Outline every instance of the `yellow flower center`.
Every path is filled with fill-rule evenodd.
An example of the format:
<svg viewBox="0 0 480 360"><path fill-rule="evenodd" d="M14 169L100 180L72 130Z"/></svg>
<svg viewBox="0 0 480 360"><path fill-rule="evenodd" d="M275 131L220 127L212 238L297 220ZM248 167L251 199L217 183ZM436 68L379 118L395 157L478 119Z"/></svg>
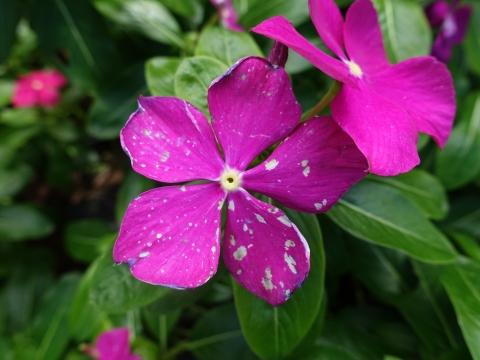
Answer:
<svg viewBox="0 0 480 360"><path fill-rule="evenodd" d="M237 190L240 186L241 174L238 172L230 169L225 171L222 175L220 179L220 182L223 188L228 191L233 191Z"/></svg>
<svg viewBox="0 0 480 360"><path fill-rule="evenodd" d="M363 73L359 65L354 62L350 61L345 61L345 62L348 66L350 70L350 72L353 76L361 78L363 74Z"/></svg>

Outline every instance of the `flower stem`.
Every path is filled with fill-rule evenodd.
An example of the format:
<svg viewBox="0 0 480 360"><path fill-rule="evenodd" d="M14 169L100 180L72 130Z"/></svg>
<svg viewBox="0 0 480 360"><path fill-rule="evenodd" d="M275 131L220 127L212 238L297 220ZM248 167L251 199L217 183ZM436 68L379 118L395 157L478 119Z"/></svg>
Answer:
<svg viewBox="0 0 480 360"><path fill-rule="evenodd" d="M340 90L342 85L342 83L336 80L335 80L329 90L312 111L309 112L301 121L305 121L310 119L321 112L326 106L330 104L330 103Z"/></svg>

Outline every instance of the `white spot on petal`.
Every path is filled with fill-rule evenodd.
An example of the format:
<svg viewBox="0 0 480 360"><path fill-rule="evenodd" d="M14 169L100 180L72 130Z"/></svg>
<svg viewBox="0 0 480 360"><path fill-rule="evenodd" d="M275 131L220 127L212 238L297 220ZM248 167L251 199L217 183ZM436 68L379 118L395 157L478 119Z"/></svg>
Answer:
<svg viewBox="0 0 480 360"><path fill-rule="evenodd" d="M303 160L301 163L303 167L306 167L309 161L307 160Z"/></svg>
<svg viewBox="0 0 480 360"><path fill-rule="evenodd" d="M241 275L242 274L242 270L240 268L237 272L238 275Z"/></svg>
<svg viewBox="0 0 480 360"><path fill-rule="evenodd" d="M308 165L303 171L303 174L306 178L309 174L310 172L310 168Z"/></svg>
<svg viewBox="0 0 480 360"><path fill-rule="evenodd" d="M247 254L247 251L245 247L244 246L240 246L233 254L234 258L239 261L243 259Z"/></svg>
<svg viewBox="0 0 480 360"><path fill-rule="evenodd" d="M314 205L317 210L319 210L324 206L320 203L315 203Z"/></svg>
<svg viewBox="0 0 480 360"><path fill-rule="evenodd" d="M255 215L258 221L262 223L266 224L266 222L264 218L260 215L255 213Z"/></svg>
<svg viewBox="0 0 480 360"><path fill-rule="evenodd" d="M216 251L216 246L213 246L211 249L212 253L215 253Z"/></svg>
<svg viewBox="0 0 480 360"><path fill-rule="evenodd" d="M236 243L236 239L235 241L234 235L230 235L230 242L232 246L233 244L233 247Z"/></svg>
<svg viewBox="0 0 480 360"><path fill-rule="evenodd" d="M222 199L222 200L218 202L218 206L217 209L220 210L221 210L224 203L225 199Z"/></svg>
<svg viewBox="0 0 480 360"><path fill-rule="evenodd" d="M236 210L235 209L235 205L233 200L230 200L229 202L228 209L232 211Z"/></svg>
<svg viewBox="0 0 480 360"><path fill-rule="evenodd" d="M149 256L150 254L150 252L142 252L139 254L139 258L145 258Z"/></svg>
<svg viewBox="0 0 480 360"><path fill-rule="evenodd" d="M156 235L157 239L159 239L163 236L161 235L163 234L159 233Z"/></svg>
<svg viewBox="0 0 480 360"><path fill-rule="evenodd" d="M289 227L292 227L292 222L288 219L286 215L284 215L277 218L277 220L278 220L285 225Z"/></svg>
<svg viewBox="0 0 480 360"><path fill-rule="evenodd" d="M285 243L285 247L294 247L295 245L295 243L291 240L287 240Z"/></svg>
<svg viewBox="0 0 480 360"><path fill-rule="evenodd" d="M248 229L248 228L247 224L244 224L243 229L245 231L249 230Z"/></svg>
<svg viewBox="0 0 480 360"><path fill-rule="evenodd" d="M322 202L322 203L324 206L327 205L327 201L325 198Z"/></svg>
<svg viewBox="0 0 480 360"><path fill-rule="evenodd" d="M265 271L265 278L262 278L262 283L266 290L273 290L275 287L271 281L272 277L271 271L268 267Z"/></svg>
<svg viewBox="0 0 480 360"><path fill-rule="evenodd" d="M273 159L272 160L266 163L265 166L266 170L272 170L280 163L277 160Z"/></svg>
<svg viewBox="0 0 480 360"><path fill-rule="evenodd" d="M296 263L296 262L292 256L289 256L286 252L284 255L284 259L286 262L289 268L292 272L293 274L297 274L297 271L295 267Z"/></svg>
<svg viewBox="0 0 480 360"><path fill-rule="evenodd" d="M185 192L186 191L186 187L184 186L182 186L178 189L181 189L179 190Z"/></svg>

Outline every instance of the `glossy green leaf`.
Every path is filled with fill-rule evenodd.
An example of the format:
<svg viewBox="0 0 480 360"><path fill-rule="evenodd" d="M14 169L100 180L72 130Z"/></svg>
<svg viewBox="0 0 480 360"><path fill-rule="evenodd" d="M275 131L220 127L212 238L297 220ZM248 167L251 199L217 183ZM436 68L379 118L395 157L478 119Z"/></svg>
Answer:
<svg viewBox="0 0 480 360"><path fill-rule="evenodd" d="M207 91L212 81L224 73L228 68L225 64L213 58L202 56L187 58L183 60L176 72L174 87L176 96L189 102L195 106L206 114L208 113L207 96Z"/></svg>
<svg viewBox="0 0 480 360"><path fill-rule="evenodd" d="M136 110L138 96L147 94L147 89L144 78L143 64L137 64L117 76L101 93L91 108L88 118L88 123L87 128L89 133L94 136L101 139L111 139L119 137L119 132L128 120L130 115Z"/></svg>
<svg viewBox="0 0 480 360"><path fill-rule="evenodd" d="M73 300L74 294L80 279L79 274L68 274L63 276L57 284L46 293L33 324L31 334L33 339L37 342L38 346L35 359L43 359L56 360L61 358L68 345L70 338L68 328L68 321L69 309Z"/></svg>
<svg viewBox="0 0 480 360"><path fill-rule="evenodd" d="M118 193L116 205L115 212L117 223L120 224L125 214L127 208L131 201L139 195L144 192L153 188L155 183L151 180L137 173L132 170L129 170L126 175Z"/></svg>
<svg viewBox="0 0 480 360"><path fill-rule="evenodd" d="M52 233L54 229L54 225L48 218L35 208L27 205L14 205L10 206L0 206L0 241L4 240L11 241L20 241L32 239L37 239L45 237Z"/></svg>
<svg viewBox="0 0 480 360"><path fill-rule="evenodd" d="M101 332L103 323L106 321L106 317L104 313L98 309L91 303L89 298L92 285L93 276L98 265L98 260L90 266L84 274L76 290L69 313L69 333L77 342L88 341Z"/></svg>
<svg viewBox="0 0 480 360"><path fill-rule="evenodd" d="M152 39L160 42L179 46L183 47L184 43L181 37L181 32L180 27L175 19L167 9L159 1L151 0L93 0L93 3L97 10L110 19L125 27L138 32Z"/></svg>
<svg viewBox="0 0 480 360"><path fill-rule="evenodd" d="M476 261L480 263L480 246L473 236L464 233L453 231L448 231L447 233L455 242L462 251L471 258Z"/></svg>
<svg viewBox="0 0 480 360"><path fill-rule="evenodd" d="M209 56L218 60L229 66L231 66L240 59L247 56L263 56L262 52L250 34L246 33L236 32L228 30L223 27L210 27L201 32L195 52L195 56Z"/></svg>
<svg viewBox="0 0 480 360"><path fill-rule="evenodd" d="M101 310L108 313L122 313L148 304L152 302L165 294L169 289L165 287L151 285L143 282L133 277L129 270L128 265L124 264L116 266L110 253L108 253L101 258L97 267L93 275L90 297L90 301Z"/></svg>
<svg viewBox="0 0 480 360"><path fill-rule="evenodd" d="M377 10L380 25L382 32L387 54L391 62L396 63L409 58L426 55L430 54L432 35L427 19L421 6L412 0L373 0L374 5Z"/></svg>
<svg viewBox="0 0 480 360"><path fill-rule="evenodd" d="M172 11L180 15L192 18L192 17L196 17L203 14L203 8L202 4L200 4L198 0L184 0L180 1L176 0L159 0L164 6L168 8Z"/></svg>
<svg viewBox="0 0 480 360"><path fill-rule="evenodd" d="M473 1L469 3L473 8L472 14L469 23L466 37L463 43L463 47L465 50L467 61L470 69L477 74L480 75L480 63L478 60L480 56L480 5L477 1Z"/></svg>
<svg viewBox="0 0 480 360"><path fill-rule="evenodd" d="M33 108L6 108L0 112L0 123L13 127L22 127L35 124L39 122L39 117L37 111Z"/></svg>
<svg viewBox="0 0 480 360"><path fill-rule="evenodd" d="M38 36L40 47L56 61L56 65L67 75L69 82L76 84L90 92L94 92L102 84L109 74L115 74L121 66L118 53L108 36L104 27L101 16L95 10L89 1L65 0L37 0L31 10L31 24Z"/></svg>
<svg viewBox="0 0 480 360"><path fill-rule="evenodd" d="M325 265L320 228L315 216L284 209L286 214L292 222L296 224L300 231L309 243L311 254L311 267L309 275L300 289L296 291L288 301L276 308L270 305L262 299L255 296L234 281L234 291L236 307L244 335L252 350L260 357L266 359L275 359L288 355L303 339L312 325L320 308L322 297Z"/></svg>
<svg viewBox="0 0 480 360"><path fill-rule="evenodd" d="M456 253L446 237L433 226L412 203L385 185L365 180L353 186L333 208L327 213L330 218L346 231L361 239L392 248L406 253L413 257L424 261L437 263L453 261L456 257Z"/></svg>
<svg viewBox="0 0 480 360"><path fill-rule="evenodd" d="M466 258L459 258L457 263L443 267L441 273L441 280L452 302L456 312L459 324L461 328L466 342L474 360L480 359L480 344L478 340L480 336L480 279L478 275L480 272L480 264L472 261Z"/></svg>
<svg viewBox="0 0 480 360"><path fill-rule="evenodd" d="M98 219L86 219L78 221L72 222L67 225L64 232L65 247L71 257L79 261L86 262L90 262L97 258L99 254L98 250L99 244L103 236L104 236L113 232L105 222Z"/></svg>
<svg viewBox="0 0 480 360"><path fill-rule="evenodd" d="M10 170L0 170L0 199L7 197L16 195L20 191L22 190L32 176L32 171L29 165L21 164L16 167Z"/></svg>
<svg viewBox="0 0 480 360"><path fill-rule="evenodd" d="M146 62L145 71L145 77L150 93L155 96L175 96L174 84L175 74L181 62L182 59L170 57L157 57L150 59Z"/></svg>
<svg viewBox="0 0 480 360"><path fill-rule="evenodd" d="M15 39L15 31L19 21L21 15L18 2L13 1L9 0L1 0L0 3L0 63L2 63L7 59L10 52L11 48L14 43Z"/></svg>
<svg viewBox="0 0 480 360"><path fill-rule="evenodd" d="M234 2L235 8L240 15L239 22L246 28L250 28L255 26L267 19L277 15L282 15L287 17L294 25L298 25L308 20L309 19L308 4L308 0L297 0L293 1L287 0L271 0L267 1L261 0L239 0Z"/></svg>
<svg viewBox="0 0 480 360"><path fill-rule="evenodd" d="M480 93L477 92L470 95L461 108L461 113L447 143L442 151L438 153L436 167L436 174L444 184L447 189L455 189L460 187L473 180L480 173L480 163L477 156L480 152Z"/></svg>
<svg viewBox="0 0 480 360"><path fill-rule="evenodd" d="M387 177L371 176L371 179L389 185L409 200L427 217L435 219L441 219L445 217L449 208L448 202L445 190L439 180L426 171L419 169L413 169L412 171L392 177Z"/></svg>
<svg viewBox="0 0 480 360"><path fill-rule="evenodd" d="M214 309L205 314L195 325L192 334L188 348L194 353L196 358L200 360L220 359L243 360L255 358L252 355L248 356L247 353L251 353L245 340L242 335L239 321L233 304L229 304Z"/></svg>

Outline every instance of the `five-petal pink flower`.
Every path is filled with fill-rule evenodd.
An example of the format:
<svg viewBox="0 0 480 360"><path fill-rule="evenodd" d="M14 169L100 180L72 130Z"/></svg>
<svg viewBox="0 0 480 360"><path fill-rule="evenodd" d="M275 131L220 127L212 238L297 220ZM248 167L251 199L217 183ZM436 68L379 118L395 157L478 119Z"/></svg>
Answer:
<svg viewBox="0 0 480 360"><path fill-rule="evenodd" d="M238 22L237 13L232 3L232 0L209 0L217 9L222 23L224 27L230 30L240 32L244 31L244 29Z"/></svg>
<svg viewBox="0 0 480 360"><path fill-rule="evenodd" d="M52 107L56 106L60 99L59 89L67 85L67 81L63 74L56 70L38 70L30 73L19 78L16 83L12 99L13 106L18 108L31 107L38 105L46 107Z"/></svg>
<svg viewBox="0 0 480 360"><path fill-rule="evenodd" d="M97 360L141 360L140 356L130 354L129 333L128 328L116 328L104 332L97 337L94 347L88 346L83 350L94 359Z"/></svg>
<svg viewBox="0 0 480 360"><path fill-rule="evenodd" d="M457 44L461 43L465 36L472 9L473 8L469 5L458 7L460 0L453 0L450 5L446 0L437 0L428 6L425 11L431 26L440 28L438 35L435 40L432 49L432 55L441 61L446 62L449 60L452 54L452 47Z"/></svg>
<svg viewBox="0 0 480 360"><path fill-rule="evenodd" d="M331 0L309 0L310 14L317 31L324 42L340 60L333 58L312 45L293 28L289 21L282 17L275 17L267 20L251 30L283 43L298 53L328 75L345 84L331 103L332 115L344 131L350 135L369 162L371 172L380 175L394 175L408 171L420 162L416 147L419 132L430 134L439 146L443 147L452 128L456 105L452 78L445 65L433 57L427 56L406 60L392 66L386 56L377 14L370 0L356 0L347 11L345 23L338 6Z"/></svg>
<svg viewBox="0 0 480 360"><path fill-rule="evenodd" d="M226 222L223 245L223 257L228 270L239 283L274 306L281 304L304 282L309 270L309 247L301 233L280 209L249 194L247 190L262 193L295 210L313 213L325 212L356 182L364 177L368 169L367 161L347 134L343 132L331 117L321 117L299 124L301 109L294 96L288 76L282 67L274 66L263 58L249 57L240 60L222 76L213 82L208 91L208 101L213 130L204 114L184 100L166 97L140 97L138 110L131 116L121 133L121 141L135 171L156 181L169 183L208 180L203 183L162 187L143 193L128 206L113 253L115 263L128 263L135 277L149 283L183 289L201 286L217 272L220 249L222 206L226 207ZM252 169L247 168L259 154L282 139L283 141L264 162ZM215 137L223 151L222 159Z"/></svg>

